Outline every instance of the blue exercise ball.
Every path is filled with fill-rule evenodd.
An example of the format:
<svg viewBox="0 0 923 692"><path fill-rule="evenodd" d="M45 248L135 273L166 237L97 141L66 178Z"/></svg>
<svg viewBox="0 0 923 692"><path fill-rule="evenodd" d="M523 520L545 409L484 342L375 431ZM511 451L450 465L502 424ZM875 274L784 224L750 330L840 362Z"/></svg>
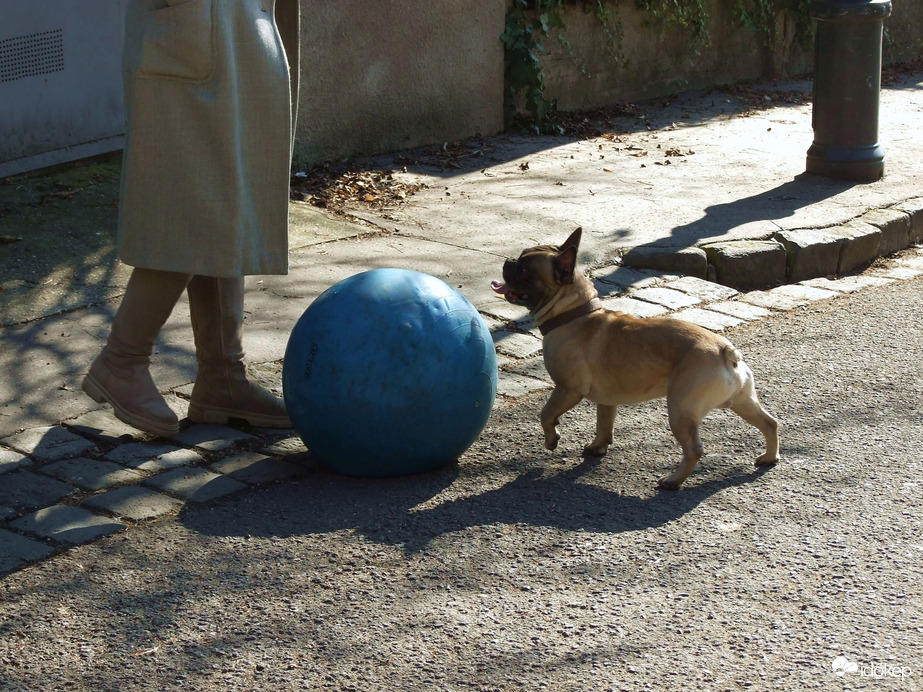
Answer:
<svg viewBox="0 0 923 692"><path fill-rule="evenodd" d="M283 367L283 394L291 421L307 447L334 471L355 476L390 476L427 471L454 462L475 441L487 423L497 391L497 367L495 349L487 325L469 300L437 278L423 273L399 269L377 269L352 276L330 287L310 305L295 325L287 345Z"/></svg>

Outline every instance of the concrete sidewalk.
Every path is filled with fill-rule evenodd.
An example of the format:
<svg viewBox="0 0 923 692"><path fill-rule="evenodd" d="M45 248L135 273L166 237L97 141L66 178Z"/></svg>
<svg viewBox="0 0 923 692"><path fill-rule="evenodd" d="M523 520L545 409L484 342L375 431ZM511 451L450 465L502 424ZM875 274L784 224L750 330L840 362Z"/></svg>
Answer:
<svg viewBox="0 0 923 692"><path fill-rule="evenodd" d="M337 217L302 202L292 202L291 271L286 277L248 277L246 347L254 375L278 390L281 358L292 326L315 297L335 282L361 271L385 266L420 270L445 280L473 302L491 325L501 358L500 396L513 397L549 386L538 356L541 346L523 311L496 298L488 284L499 276L502 259L536 243L559 243L576 225L585 228L581 262L590 269L610 307L641 315L673 314L721 330L779 309L795 308L869 284L909 277L923 270L918 253L873 276L830 283L846 246L880 255L917 243L923 236L923 74L903 75L881 93L881 142L886 153L886 178L874 184L856 184L803 175L805 155L812 141L810 104L787 105L779 95L810 92L809 82L756 85L746 99L716 90L643 105L636 115L612 118L609 132L592 138L500 136L441 151L403 152L368 162L394 172L399 181L423 187L398 208L377 211L358 205ZM108 268L97 293L91 285L57 285L51 272L32 281L11 310L0 333L0 479L0 547L18 545L0 571L42 556L55 547L125 527L122 518L142 520L175 510L175 502L194 501L302 471L314 462L294 435L193 425L171 442L153 441L121 424L79 390L85 368L103 344L126 272ZM702 280L710 276L703 249L709 242L769 239L781 231L791 234L771 242L787 276L807 283L749 292ZM157 346L152 374L182 415L195 370L187 305L182 303L170 319ZM802 231L838 227L863 218L855 238ZM117 492L93 512L74 504L99 493ZM82 210L75 203L45 223L68 225ZM630 269L621 259L631 248L657 248L647 253ZM75 523L88 529L78 540L54 533ZM54 528L42 524L49 508L60 506ZM94 245L79 259L88 266L98 261ZM685 262L692 255L693 265L660 265L664 257ZM0 208L0 237L9 211ZM822 270L834 256L833 271Z"/></svg>

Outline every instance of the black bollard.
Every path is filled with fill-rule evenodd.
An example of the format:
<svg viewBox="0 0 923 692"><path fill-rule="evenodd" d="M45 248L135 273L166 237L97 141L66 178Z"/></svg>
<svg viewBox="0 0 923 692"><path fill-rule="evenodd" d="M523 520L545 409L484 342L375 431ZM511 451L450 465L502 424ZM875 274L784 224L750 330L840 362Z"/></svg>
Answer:
<svg viewBox="0 0 923 692"><path fill-rule="evenodd" d="M879 102L881 78L883 20L891 14L892 0L812 0L812 16L817 19L813 97L813 119L814 141L807 154L806 172L825 176L862 182L875 182L884 175L884 153L879 144Z"/></svg>

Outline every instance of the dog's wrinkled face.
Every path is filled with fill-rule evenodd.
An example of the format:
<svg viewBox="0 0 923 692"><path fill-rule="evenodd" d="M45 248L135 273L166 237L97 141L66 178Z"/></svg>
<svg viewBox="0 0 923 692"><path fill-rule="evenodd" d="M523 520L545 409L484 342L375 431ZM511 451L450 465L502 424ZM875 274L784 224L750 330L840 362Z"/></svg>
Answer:
<svg viewBox="0 0 923 692"><path fill-rule="evenodd" d="M495 292L504 296L507 301L524 306L533 311L545 304L556 294L562 286L573 283L577 254L582 230L578 227L560 247L545 245L525 249L517 260L509 259L504 262L503 271L503 282L492 282L492 287Z"/></svg>

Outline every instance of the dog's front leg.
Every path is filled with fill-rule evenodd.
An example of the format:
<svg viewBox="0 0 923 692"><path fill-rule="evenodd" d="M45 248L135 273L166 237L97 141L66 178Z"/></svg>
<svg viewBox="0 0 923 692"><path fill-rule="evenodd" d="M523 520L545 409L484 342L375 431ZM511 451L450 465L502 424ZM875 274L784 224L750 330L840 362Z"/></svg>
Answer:
<svg viewBox="0 0 923 692"><path fill-rule="evenodd" d="M597 419L596 436L594 440L584 448L584 454L591 456L604 456L608 450L608 446L613 442L613 431L617 408L612 406L597 404Z"/></svg>
<svg viewBox="0 0 923 692"><path fill-rule="evenodd" d="M560 437L557 431L557 426L561 415L570 410L582 400L582 395L575 391L556 386L541 413L541 424L544 432L546 449L555 450Z"/></svg>

